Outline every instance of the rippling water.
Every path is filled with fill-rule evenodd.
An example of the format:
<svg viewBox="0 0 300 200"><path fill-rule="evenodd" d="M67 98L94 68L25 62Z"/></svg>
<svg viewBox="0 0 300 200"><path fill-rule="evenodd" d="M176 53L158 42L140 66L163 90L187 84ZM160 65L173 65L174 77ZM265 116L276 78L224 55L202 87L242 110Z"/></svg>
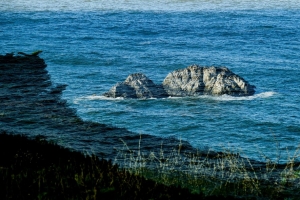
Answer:
<svg viewBox="0 0 300 200"><path fill-rule="evenodd" d="M115 3L100 0L52 1L29 1L16 0L0 2L0 38L1 44L0 53L24 51L29 53L39 49L44 51L40 56L45 59L53 82L69 84L63 95L71 107L76 108L78 115L83 119L126 128L131 131L165 137L172 136L186 140L196 147L206 146L215 150L227 148L238 151L247 156L258 159L263 154L274 159L281 153L282 160L286 159L288 154L293 154L300 142L300 91L299 87L300 63L299 55L300 49L300 4L296 1L187 1L119 1ZM214 97L210 96L140 100L108 99L100 96L116 83L124 80L130 73L143 72L156 83L161 83L167 74L176 69L184 68L194 63L202 65L226 66L258 88L256 94L250 97L234 97L228 96Z"/></svg>

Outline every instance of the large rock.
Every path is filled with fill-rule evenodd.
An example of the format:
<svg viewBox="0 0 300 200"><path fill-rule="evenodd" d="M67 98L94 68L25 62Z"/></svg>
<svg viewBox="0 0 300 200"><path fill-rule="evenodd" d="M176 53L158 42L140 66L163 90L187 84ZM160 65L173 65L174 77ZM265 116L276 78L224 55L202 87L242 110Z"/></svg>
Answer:
<svg viewBox="0 0 300 200"><path fill-rule="evenodd" d="M161 98L166 97L168 96L161 85L157 85L153 83L153 81L146 77L144 74L140 73L135 73L137 74L132 74L127 77L127 78L124 82L118 83L111 88L107 93L104 93L104 96L116 98L118 97L131 98Z"/></svg>
<svg viewBox="0 0 300 200"><path fill-rule="evenodd" d="M234 96L247 96L255 94L254 86L250 85L247 81L235 74L225 67L201 67L197 65L193 65L183 69L177 70L173 72L169 73L163 82L163 86L165 90L169 96L176 96L180 97L185 96L211 95L221 95L226 94Z"/></svg>
<svg viewBox="0 0 300 200"><path fill-rule="evenodd" d="M226 94L234 96L247 96L255 94L254 86L250 84L242 78L235 74L225 67L201 67L197 65L193 65L183 69L176 70L168 74L161 85L157 85L155 84L143 74L139 73L129 75L126 80L113 86L104 96L116 98L118 97L131 98L161 98L170 96L181 97L188 96L211 95L221 95Z"/></svg>

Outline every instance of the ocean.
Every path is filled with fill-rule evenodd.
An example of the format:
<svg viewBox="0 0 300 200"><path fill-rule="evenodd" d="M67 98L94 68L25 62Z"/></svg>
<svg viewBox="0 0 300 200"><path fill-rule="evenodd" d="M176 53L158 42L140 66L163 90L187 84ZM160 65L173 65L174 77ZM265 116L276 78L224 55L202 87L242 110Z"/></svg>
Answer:
<svg viewBox="0 0 300 200"><path fill-rule="evenodd" d="M162 137L172 137L189 142L194 148L207 148L213 150L238 152L243 156L258 160L270 159L284 162L298 153L300 146L300 25L300 4L297 0L283 1L268 0L270 1L200 0L186 1L182 0L154 1L135 0L121 1L85 0L37 1L14 0L0 2L0 54L23 52L30 53L40 49L44 52L39 55L45 60L52 82L68 85L62 96L83 120L96 122L126 129L139 134L147 134ZM115 83L124 81L130 74L139 72L143 73L157 84L162 83L167 74L177 69L181 69L193 64L204 66L225 66L245 79L251 84L256 86L256 94L248 97L216 96L208 96L138 100L134 99L115 99L105 98L102 94L110 89Z"/></svg>

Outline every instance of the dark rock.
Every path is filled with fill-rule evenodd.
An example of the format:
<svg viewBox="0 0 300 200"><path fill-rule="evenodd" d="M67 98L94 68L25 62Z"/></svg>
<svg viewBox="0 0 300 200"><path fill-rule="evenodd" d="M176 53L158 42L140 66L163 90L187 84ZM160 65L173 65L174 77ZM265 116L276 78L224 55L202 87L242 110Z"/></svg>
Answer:
<svg viewBox="0 0 300 200"><path fill-rule="evenodd" d="M75 109L69 107L67 101L61 98L62 92L67 86L64 84L53 84L48 73L44 60L38 56L28 56L20 54L16 56L12 55L0 55L0 134L2 130L8 133L20 134L30 136L42 135L53 141L64 140L66 146L71 146L82 152L89 152L93 146L95 153L103 158L114 159L124 147L124 143L120 139L124 141L128 147L134 150L138 147L141 152L149 152L160 148L163 142L165 152L172 152L179 144L179 140L172 138L164 138L143 134L138 134L125 129L97 123L85 121L78 117ZM193 150L192 146L183 140L187 152ZM140 143L141 136L143 142Z"/></svg>
<svg viewBox="0 0 300 200"><path fill-rule="evenodd" d="M193 65L183 69L177 70L173 72L169 73L163 82L163 86L165 90L169 96L180 96L178 97L187 96L212 95L221 95L226 94L234 96L247 96L255 94L254 86L250 85L247 81L235 74L225 67L201 67L197 65Z"/></svg>

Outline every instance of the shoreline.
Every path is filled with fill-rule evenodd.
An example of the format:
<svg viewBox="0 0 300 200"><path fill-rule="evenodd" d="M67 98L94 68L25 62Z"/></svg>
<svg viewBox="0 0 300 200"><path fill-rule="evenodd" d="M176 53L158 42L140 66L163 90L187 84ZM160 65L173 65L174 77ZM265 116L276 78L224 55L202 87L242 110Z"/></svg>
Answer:
<svg viewBox="0 0 300 200"><path fill-rule="evenodd" d="M52 82L45 61L37 55L30 55L20 52L22 56L10 54L0 55L0 72L1 76L0 83L3 85L0 88L0 124L2 128L0 130L16 134L24 134L30 137L34 137L43 133L48 140L59 141L58 139L62 140L66 145L78 150L89 152L91 144L98 148L92 149L99 156L109 159L114 159L117 155L116 150L120 150L124 149L124 143L132 150L139 150L144 153L163 148L167 152L180 149L181 153L194 154L197 152L200 156L213 158L221 155L228 155L228 152L216 152L208 150L200 151L190 145L187 141L183 141L175 138L164 138L146 134L139 134L129 131L124 128L114 127L94 122L84 121L76 115L76 110L69 107L66 101L61 99L62 91L68 86L63 84L56 84ZM250 159L257 166L262 167L266 163ZM67 139L78 139L78 143L68 143ZM244 159L250 160L237 154L232 154ZM285 166L285 163L278 165L279 166ZM102 145L96 144L98 142L102 142ZM75 148L72 146L76 146L82 148ZM93 142L94 139L98 141Z"/></svg>
<svg viewBox="0 0 300 200"><path fill-rule="evenodd" d="M140 135L121 128L113 127L93 122L84 121L78 117L75 110L68 107L67 102L61 99L62 92L67 85L56 85L52 83L46 67L45 61L37 55L14 56L10 54L3 55L5 56L0 55L0 95L0 123L1 127L0 131L16 135L23 135L33 138L42 134L47 140L56 142L62 140L65 148L71 146L74 150L88 153L93 152L97 156L106 159L115 159L119 166L134 173L141 173L133 170L139 170L144 167L151 169L156 166L159 165L166 169L163 173L175 171L187 171L202 166L201 171L197 171L201 176L206 177L212 176L225 185L228 181L233 182L246 179L255 180L263 185L272 183L282 179L282 173L289 169L294 171L299 169L300 163L295 163L278 164L271 161L261 162L244 158L237 154L233 154L229 152L216 152L198 151L187 142L172 138L164 138L148 135ZM162 152L167 157L160 157ZM149 159L151 155L154 155L153 160ZM173 165L179 160L181 163ZM141 166L139 163L147 163ZM132 159L128 161L128 156ZM296 176L296 181L300 178ZM132 168L135 163L136 167Z"/></svg>
<svg viewBox="0 0 300 200"><path fill-rule="evenodd" d="M76 111L68 106L66 101L61 99L62 92L67 85L56 85L52 83L46 67L45 61L38 56L15 56L7 54L8 55L0 56L0 71L1 77L0 82L2 86L0 89L0 120L1 130L18 134L24 134L33 137L42 133L50 140L66 142L66 146L71 146L80 151L91 151L90 147L94 144L96 148L92 150L97 152L99 156L103 156L109 159L113 159L116 155L115 149L122 149L123 143L118 139L121 138L130 146L134 147L139 144L140 135L123 129L93 122L84 121L77 116ZM154 148L159 149L163 143L165 149L172 149L178 146L179 140L172 138L165 139L145 134L142 135L143 141L141 148L146 151ZM182 142L186 149L192 150L193 148L186 142Z"/></svg>
<svg viewBox="0 0 300 200"><path fill-rule="evenodd" d="M0 155L2 159L0 161L0 175L1 179L0 184L1 188L6 188L0 191L0 198L7 199L146 199L150 198L159 199L174 199L178 197L190 199L209 199L200 194L191 194L188 189L176 186L169 186L161 184L127 172L119 168L110 161L100 159L94 155L88 156L78 152L60 146L54 143L48 142L41 136L31 140L24 136L20 135L9 135L4 132L0 132ZM220 198L224 200L229 198ZM236 199L232 197L229 199Z"/></svg>

